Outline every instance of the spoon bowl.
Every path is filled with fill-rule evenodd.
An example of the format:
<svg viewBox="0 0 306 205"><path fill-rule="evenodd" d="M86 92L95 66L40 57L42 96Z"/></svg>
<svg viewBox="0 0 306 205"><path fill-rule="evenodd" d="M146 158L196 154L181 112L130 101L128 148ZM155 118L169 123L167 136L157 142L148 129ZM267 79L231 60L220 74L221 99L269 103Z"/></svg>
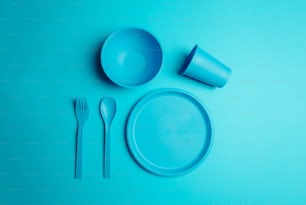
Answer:
<svg viewBox="0 0 306 205"><path fill-rule="evenodd" d="M110 125L111 124L116 112L116 102L114 98L110 97L103 97L100 104L100 112L103 119L105 123Z"/></svg>

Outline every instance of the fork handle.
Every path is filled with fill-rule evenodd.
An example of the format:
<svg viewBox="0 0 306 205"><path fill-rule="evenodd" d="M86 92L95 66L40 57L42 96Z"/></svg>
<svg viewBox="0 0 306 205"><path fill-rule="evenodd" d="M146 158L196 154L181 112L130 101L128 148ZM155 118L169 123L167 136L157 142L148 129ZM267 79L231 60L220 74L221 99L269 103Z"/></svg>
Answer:
<svg viewBox="0 0 306 205"><path fill-rule="evenodd" d="M75 178L79 178L78 179L82 177L82 163L83 159L82 158L82 154L83 150L82 149L83 133L83 128L79 126L77 130L77 135L76 150L75 173Z"/></svg>
<svg viewBox="0 0 306 205"><path fill-rule="evenodd" d="M110 178L111 172L111 162L110 157L111 159L110 152L110 137L109 126L107 125L105 125L104 138L104 174L104 178Z"/></svg>

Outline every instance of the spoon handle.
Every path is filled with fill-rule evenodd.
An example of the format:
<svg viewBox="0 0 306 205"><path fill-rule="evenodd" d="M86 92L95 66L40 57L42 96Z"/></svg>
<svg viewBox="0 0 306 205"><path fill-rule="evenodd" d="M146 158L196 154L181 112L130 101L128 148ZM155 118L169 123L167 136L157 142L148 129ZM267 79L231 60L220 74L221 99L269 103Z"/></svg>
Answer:
<svg viewBox="0 0 306 205"><path fill-rule="evenodd" d="M110 154L110 137L109 126L107 125L105 125L104 142L104 178L110 178L111 173Z"/></svg>

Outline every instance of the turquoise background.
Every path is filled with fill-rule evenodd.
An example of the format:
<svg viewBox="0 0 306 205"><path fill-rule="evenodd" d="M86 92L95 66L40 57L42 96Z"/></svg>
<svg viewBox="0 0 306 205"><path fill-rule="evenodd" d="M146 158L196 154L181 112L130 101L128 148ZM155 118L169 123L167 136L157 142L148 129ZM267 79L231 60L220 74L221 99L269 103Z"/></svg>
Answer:
<svg viewBox="0 0 306 205"><path fill-rule="evenodd" d="M0 205L23 204L75 204L133 205L178 204L206 204L287 205L291 204L300 205L306 203L306 60L306 1L298 0L235 0L231 1L221 0L161 1L121 0L106 1L56 0L0 0ZM129 111L136 100L152 89L170 87L184 89L198 96L208 108L213 118L215 129L214 145L208 158L199 168L184 176L171 178L158 177L144 171L134 161L129 154L124 137L124 125ZM130 26L144 28L156 36L163 46L164 60L162 70L153 81L139 88L123 89L104 80L98 58L102 43L109 34L119 29ZM196 43L234 70L228 84L223 89L213 89L177 74L185 57ZM102 122L97 108L101 96L114 96L118 102L118 112L112 128L112 178L108 180L102 179ZM77 96L85 96L89 100L90 116L84 129L84 176L82 180L74 180L74 164L76 121L74 116L73 99Z"/></svg>

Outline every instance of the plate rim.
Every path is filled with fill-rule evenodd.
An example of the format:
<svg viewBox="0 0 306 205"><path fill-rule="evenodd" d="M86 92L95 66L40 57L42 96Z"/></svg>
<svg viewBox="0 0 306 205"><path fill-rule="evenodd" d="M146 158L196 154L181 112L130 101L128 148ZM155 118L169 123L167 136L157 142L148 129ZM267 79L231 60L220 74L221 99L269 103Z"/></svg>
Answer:
<svg viewBox="0 0 306 205"><path fill-rule="evenodd" d="M214 140L214 124L211 116L206 106L202 103L200 99L188 91L176 88L160 88L162 89L157 89L149 92L144 95L137 100L131 108L126 121L125 132L126 137L125 137L129 152L136 163L145 170L152 174L165 177L169 177L180 176L188 173L192 171L201 165L205 160L208 156L212 148ZM139 157L142 155L141 151L137 151L138 149L135 144L135 141L132 132L135 125L135 119L137 119L137 115L141 112L143 106L153 98L161 93L165 93L168 92L172 92L182 94L193 100L198 103L201 108L207 116L207 120L205 120L205 124L209 123L210 134L209 136L210 140L209 144L205 150L203 155L199 159L194 162L191 162L191 166L188 166L182 170L178 169L174 172L168 172L162 171L166 169L159 169L154 166L148 166L146 162L150 162L143 157Z"/></svg>

